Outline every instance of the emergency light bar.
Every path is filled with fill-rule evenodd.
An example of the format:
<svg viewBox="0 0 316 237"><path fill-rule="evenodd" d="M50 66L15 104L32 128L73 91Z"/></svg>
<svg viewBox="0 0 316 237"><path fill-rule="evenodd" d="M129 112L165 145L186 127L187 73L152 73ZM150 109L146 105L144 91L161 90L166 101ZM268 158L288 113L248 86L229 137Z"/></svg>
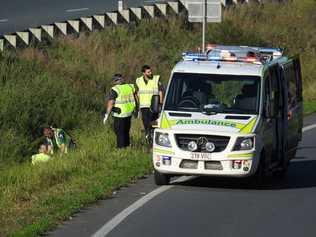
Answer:
<svg viewBox="0 0 316 237"><path fill-rule="evenodd" d="M182 55L184 61L206 61L208 59L207 54L192 52L184 52Z"/></svg>
<svg viewBox="0 0 316 237"><path fill-rule="evenodd" d="M245 62L249 63L260 64L265 63L277 58L281 57L283 54L283 50L279 48L250 47L246 46L223 46L217 45L219 46L215 46L206 53L190 52L184 52L182 55L184 61L218 61L241 62Z"/></svg>

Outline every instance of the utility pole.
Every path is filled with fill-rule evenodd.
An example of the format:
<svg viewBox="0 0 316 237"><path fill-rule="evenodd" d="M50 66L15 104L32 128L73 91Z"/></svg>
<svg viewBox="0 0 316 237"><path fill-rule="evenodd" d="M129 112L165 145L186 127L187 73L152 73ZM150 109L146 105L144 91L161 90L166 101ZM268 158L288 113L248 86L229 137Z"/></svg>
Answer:
<svg viewBox="0 0 316 237"><path fill-rule="evenodd" d="M205 42L206 32L207 16L207 0L203 0L203 8L202 6L203 12L203 20L202 29L203 27L202 32L203 36L202 37L202 53L205 53Z"/></svg>

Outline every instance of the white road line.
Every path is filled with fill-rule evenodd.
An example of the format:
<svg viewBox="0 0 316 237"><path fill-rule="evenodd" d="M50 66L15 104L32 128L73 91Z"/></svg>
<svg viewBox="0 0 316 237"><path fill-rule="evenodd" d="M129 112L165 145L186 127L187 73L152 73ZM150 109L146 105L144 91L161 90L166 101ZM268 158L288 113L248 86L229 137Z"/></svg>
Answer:
<svg viewBox="0 0 316 237"><path fill-rule="evenodd" d="M126 218L135 211L141 207L155 197L164 192L174 187L174 185L169 185L167 186L162 186L154 190L145 196L133 203L132 205L125 209L108 222L102 227L94 234L93 233L92 237L104 237L108 234ZM173 183L179 182L183 182L191 179L195 177L194 176L188 177L183 176L172 182Z"/></svg>
<svg viewBox="0 0 316 237"><path fill-rule="evenodd" d="M102 227L94 234L93 233L92 237L104 237L107 235L126 218L135 211L151 200L155 197L164 192L174 187L176 185L170 185L168 186L162 186L154 190L145 196L133 203L132 205L125 209L108 222ZM190 177L183 176L178 179L173 182L173 183L178 182L182 182L195 178L194 176L188 176ZM316 124L312 124L314 125L310 125L303 128L302 131L305 132L314 128L316 128Z"/></svg>
<svg viewBox="0 0 316 237"><path fill-rule="evenodd" d="M303 132L310 130L314 128L316 128L316 124L311 125L307 126L302 129Z"/></svg>
<svg viewBox="0 0 316 237"><path fill-rule="evenodd" d="M8 19L0 19L0 23L3 23L8 22Z"/></svg>
<svg viewBox="0 0 316 237"><path fill-rule="evenodd" d="M88 8L79 8L77 9L67 9L66 12L73 12L86 11L90 9Z"/></svg>
<svg viewBox="0 0 316 237"><path fill-rule="evenodd" d="M297 158L299 159L291 159L291 162L302 162L311 161L315 161L315 159L311 158L301 158L303 159Z"/></svg>

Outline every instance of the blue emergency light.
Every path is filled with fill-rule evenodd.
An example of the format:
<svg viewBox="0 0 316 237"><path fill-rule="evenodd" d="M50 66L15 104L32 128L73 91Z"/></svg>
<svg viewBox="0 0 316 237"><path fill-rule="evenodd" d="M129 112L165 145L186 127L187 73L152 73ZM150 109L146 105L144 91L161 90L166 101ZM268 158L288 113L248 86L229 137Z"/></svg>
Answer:
<svg viewBox="0 0 316 237"><path fill-rule="evenodd" d="M217 45L206 53L194 52L184 52L182 55L184 61L216 61L245 62L249 63L262 64L263 62L267 62L280 57L283 55L283 49L279 48L252 47L246 46L229 46Z"/></svg>
<svg viewBox="0 0 316 237"><path fill-rule="evenodd" d="M184 52L182 55L184 61L206 61L208 59L206 54L195 52Z"/></svg>

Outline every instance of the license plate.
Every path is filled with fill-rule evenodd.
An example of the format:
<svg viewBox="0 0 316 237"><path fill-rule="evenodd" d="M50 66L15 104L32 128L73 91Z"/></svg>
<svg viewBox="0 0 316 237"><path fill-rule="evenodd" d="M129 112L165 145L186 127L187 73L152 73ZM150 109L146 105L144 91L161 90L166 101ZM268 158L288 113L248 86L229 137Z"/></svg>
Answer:
<svg viewBox="0 0 316 237"><path fill-rule="evenodd" d="M212 154L210 153L191 153L190 156L192 160L211 160L212 156Z"/></svg>

